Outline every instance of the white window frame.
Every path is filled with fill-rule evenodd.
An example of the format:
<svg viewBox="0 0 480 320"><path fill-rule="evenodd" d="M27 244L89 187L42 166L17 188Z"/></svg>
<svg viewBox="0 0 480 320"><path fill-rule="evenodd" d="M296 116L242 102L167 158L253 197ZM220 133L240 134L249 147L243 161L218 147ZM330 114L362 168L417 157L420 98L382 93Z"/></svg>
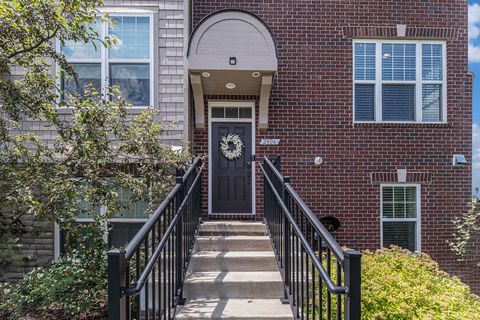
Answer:
<svg viewBox="0 0 480 320"><path fill-rule="evenodd" d="M109 231L108 233L108 223L146 223L148 220L148 218L110 218L106 221L107 223L103 226L104 230L103 241L108 244ZM54 258L59 258L61 253L61 242L60 244L61 237L61 233L60 226L56 221L54 224ZM96 220L94 218L84 217L76 217L74 222L81 223L92 223ZM103 205L100 208L100 215L106 215L107 207Z"/></svg>
<svg viewBox="0 0 480 320"><path fill-rule="evenodd" d="M155 85L154 65L155 59L155 45L154 37L155 23L154 14L152 11L136 9L136 10L116 8L102 9L101 11L107 13L111 17L149 17L149 41L150 47L148 59L121 59L109 58L108 55L110 49L100 44L100 58L92 59L67 59L68 63L75 64L100 64L101 68L101 84L102 96L107 99L108 95L108 91L106 90L110 84L109 74L110 64L120 63L143 64L149 64L149 69L150 83L149 87L150 91L150 106L130 106L134 109L143 109L155 106L155 98L156 92L154 91ZM108 33L109 24L105 22L101 22L101 25L99 35L102 40ZM57 64L58 86L60 88L61 75L59 72L59 67ZM57 52L60 52L61 46L58 39L56 44Z"/></svg>
<svg viewBox="0 0 480 320"><path fill-rule="evenodd" d="M380 185L380 247L384 249L383 238L383 222L416 222L416 237L415 252L421 252L421 184L405 183L386 183ZM383 213L383 187L416 187L416 204L417 218L384 218Z"/></svg>
<svg viewBox="0 0 480 320"><path fill-rule="evenodd" d="M443 124L447 123L447 72L446 41L432 40L396 40L384 39L380 40L364 39L354 39L352 42L352 48L353 66L352 70L353 90L352 100L353 118L353 123L400 123L423 124ZM416 44L416 81L382 80L382 44ZM382 84L395 84L402 85L415 84L415 121L382 121ZM375 44L375 69L375 80L355 80L355 45L359 43ZM442 81L423 80L422 67L422 58L423 54L422 47L423 44L438 44L442 45ZM422 85L429 85L432 84L440 84L442 89L441 105L442 113L442 121L433 121L422 122L423 115L422 92ZM355 84L373 84L375 92L374 103L374 121L359 121L355 119Z"/></svg>

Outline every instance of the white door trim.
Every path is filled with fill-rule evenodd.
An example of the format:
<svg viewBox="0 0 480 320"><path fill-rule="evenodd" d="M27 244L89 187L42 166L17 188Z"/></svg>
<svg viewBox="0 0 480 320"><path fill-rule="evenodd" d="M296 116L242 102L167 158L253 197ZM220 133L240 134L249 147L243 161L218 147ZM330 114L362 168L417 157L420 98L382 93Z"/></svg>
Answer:
<svg viewBox="0 0 480 320"><path fill-rule="evenodd" d="M256 130L255 123L255 101L232 101L230 100L226 101L215 100L211 101L208 101L208 214L212 216L212 163L211 159L212 149L212 122L238 122L251 123L252 133L252 155L255 155L255 134ZM211 111L212 107L244 107L242 108L250 107L252 110L252 118L211 118ZM256 196L255 189L256 191L255 180L255 161L252 161L252 172L251 176L252 182L252 215L256 214ZM233 216L240 215L237 213L228 213Z"/></svg>

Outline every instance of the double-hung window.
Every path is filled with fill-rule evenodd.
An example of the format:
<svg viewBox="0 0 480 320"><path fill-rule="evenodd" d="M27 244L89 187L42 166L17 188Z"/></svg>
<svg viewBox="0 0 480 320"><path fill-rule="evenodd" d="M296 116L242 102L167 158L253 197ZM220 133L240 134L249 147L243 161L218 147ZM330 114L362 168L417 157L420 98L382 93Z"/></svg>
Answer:
<svg viewBox="0 0 480 320"><path fill-rule="evenodd" d="M394 245L407 249L413 252L420 251L420 185L400 184L398 185L381 185L381 239L382 247L387 247Z"/></svg>
<svg viewBox="0 0 480 320"><path fill-rule="evenodd" d="M95 26L99 35L103 37L107 35L116 39L116 45L106 48L99 43L88 43L68 42L61 47L61 51L77 73L77 78L69 78L62 75L61 80L62 98L67 99L69 93L83 93L84 86L89 84L99 91L109 86L116 86L121 90L121 95L129 101L134 107L145 107L153 105L153 30L151 14L119 13L109 13L112 24L104 22L98 22Z"/></svg>
<svg viewBox="0 0 480 320"><path fill-rule="evenodd" d="M354 122L406 122L429 123L441 123L446 121L446 107L445 103L446 89L445 42L417 41L393 41L357 40L353 42L354 69L353 73L354 85Z"/></svg>

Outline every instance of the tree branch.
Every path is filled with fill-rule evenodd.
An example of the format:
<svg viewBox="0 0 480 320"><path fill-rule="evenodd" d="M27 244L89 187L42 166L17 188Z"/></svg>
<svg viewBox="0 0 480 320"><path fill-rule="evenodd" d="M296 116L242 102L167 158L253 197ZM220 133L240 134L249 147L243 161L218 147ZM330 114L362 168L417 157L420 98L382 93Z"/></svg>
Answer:
<svg viewBox="0 0 480 320"><path fill-rule="evenodd" d="M11 59L21 54L22 54L33 51L34 50L39 47L43 44L49 41L55 37L58 32L60 27L58 26L57 26L54 31L53 34L49 34L48 36L41 38L39 42L36 43L36 44L29 47L24 48L11 54L6 58Z"/></svg>

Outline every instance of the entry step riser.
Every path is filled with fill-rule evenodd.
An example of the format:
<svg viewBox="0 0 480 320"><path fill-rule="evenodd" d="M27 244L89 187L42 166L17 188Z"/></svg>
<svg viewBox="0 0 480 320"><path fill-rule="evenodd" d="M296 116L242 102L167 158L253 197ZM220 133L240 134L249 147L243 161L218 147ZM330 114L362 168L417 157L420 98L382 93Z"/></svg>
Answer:
<svg viewBox="0 0 480 320"><path fill-rule="evenodd" d="M216 230L206 231L200 230L199 232L199 236L264 236L268 235L266 231L226 231Z"/></svg>
<svg viewBox="0 0 480 320"><path fill-rule="evenodd" d="M280 299L258 299L254 300L248 299L230 299L226 300L208 299L206 300L195 300L187 301L186 305L182 307L176 317L176 319L186 319L199 320L201 319L228 320L293 320L292 313L289 305L281 304Z"/></svg>
<svg viewBox="0 0 480 320"><path fill-rule="evenodd" d="M229 282L225 283L186 283L184 287L184 297L188 299L208 298L221 299L278 299L282 297L283 287L281 283L277 282L259 282L255 283L251 282L244 282L240 283L234 282Z"/></svg>
<svg viewBox="0 0 480 320"><path fill-rule="evenodd" d="M197 251L272 251L271 242L267 236L258 237L238 236L227 237L217 236L210 237L198 237L196 243L195 247Z"/></svg>
<svg viewBox="0 0 480 320"><path fill-rule="evenodd" d="M223 256L220 254L216 257L210 256L208 257L195 255L191 257L190 267L192 271L241 271L245 272L260 271L270 271L274 272L279 271L274 257L264 256L241 256L235 257Z"/></svg>
<svg viewBox="0 0 480 320"><path fill-rule="evenodd" d="M234 236L263 236L267 235L267 231L265 225L261 223L247 222L204 222L200 227L199 231L200 235L213 236L225 236L229 235Z"/></svg>

